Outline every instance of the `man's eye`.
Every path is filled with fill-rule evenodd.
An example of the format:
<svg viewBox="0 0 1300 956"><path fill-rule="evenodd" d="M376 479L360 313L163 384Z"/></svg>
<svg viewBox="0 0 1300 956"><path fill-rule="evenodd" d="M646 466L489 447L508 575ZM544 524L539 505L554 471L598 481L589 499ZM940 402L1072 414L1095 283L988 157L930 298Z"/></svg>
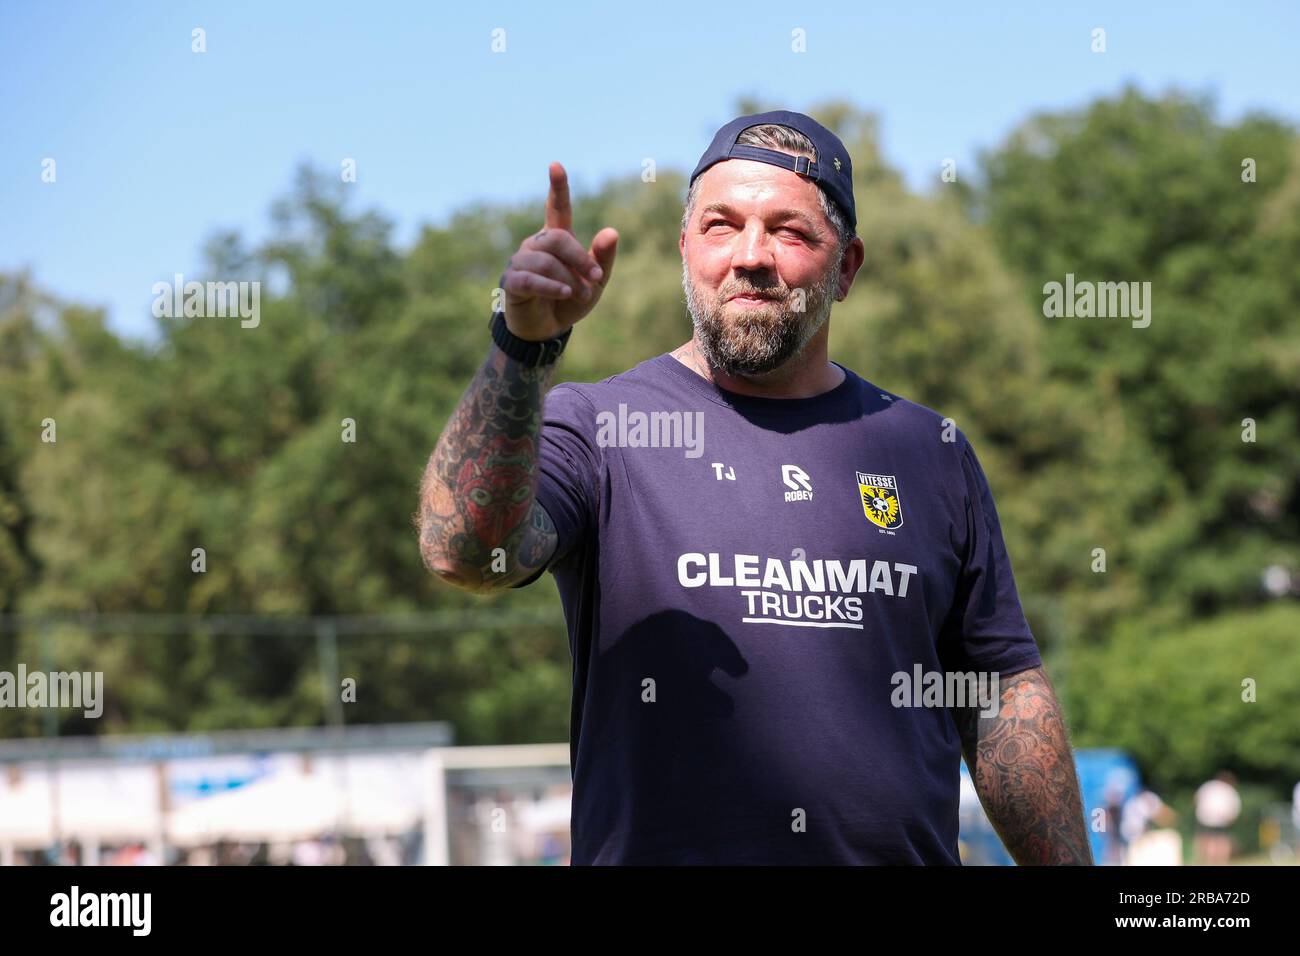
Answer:
<svg viewBox="0 0 1300 956"><path fill-rule="evenodd" d="M707 223L705 227L706 229L710 229L715 225L724 225L726 224L724 220L715 219Z"/></svg>

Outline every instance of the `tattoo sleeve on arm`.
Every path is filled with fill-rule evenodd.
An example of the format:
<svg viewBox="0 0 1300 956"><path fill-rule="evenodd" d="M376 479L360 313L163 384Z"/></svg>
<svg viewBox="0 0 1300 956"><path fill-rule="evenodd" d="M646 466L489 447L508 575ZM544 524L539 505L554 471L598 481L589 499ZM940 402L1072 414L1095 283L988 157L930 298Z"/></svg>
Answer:
<svg viewBox="0 0 1300 956"><path fill-rule="evenodd" d="M529 369L492 346L489 356L474 377L444 429L426 467L421 486L418 520L421 554L427 566L446 581L467 590L484 591L511 585L530 576L549 559L556 546L556 531L548 515L534 499L544 393L556 366ZM505 571L501 569L500 550L504 551Z"/></svg>
<svg viewBox="0 0 1300 956"><path fill-rule="evenodd" d="M953 710L968 765L984 810L1018 865L1049 864L1093 865L1077 775L1060 706L1045 674L1039 667L1016 674L1001 682L1000 707L995 717L984 716L974 707Z"/></svg>

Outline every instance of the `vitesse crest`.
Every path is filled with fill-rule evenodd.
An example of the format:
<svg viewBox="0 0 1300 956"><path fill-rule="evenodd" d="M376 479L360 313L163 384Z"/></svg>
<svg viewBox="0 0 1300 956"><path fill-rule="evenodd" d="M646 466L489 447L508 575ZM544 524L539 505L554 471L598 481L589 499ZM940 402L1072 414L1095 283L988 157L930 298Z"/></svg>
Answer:
<svg viewBox="0 0 1300 956"><path fill-rule="evenodd" d="M881 475L856 472L859 490L866 518L882 529L890 530L900 527L903 523L898 485L895 476Z"/></svg>

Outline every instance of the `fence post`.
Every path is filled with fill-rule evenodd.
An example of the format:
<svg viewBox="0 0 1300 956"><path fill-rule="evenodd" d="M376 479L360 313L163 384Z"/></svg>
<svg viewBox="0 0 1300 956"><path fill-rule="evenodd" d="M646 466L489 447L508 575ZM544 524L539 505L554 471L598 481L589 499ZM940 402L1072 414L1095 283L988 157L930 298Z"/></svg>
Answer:
<svg viewBox="0 0 1300 956"><path fill-rule="evenodd" d="M317 640L318 657L326 709L326 719L332 728L332 740L340 798L335 831L342 852L347 828L350 822L350 801L347 757L344 751L344 721L337 645L338 627L335 617L317 618L315 627Z"/></svg>

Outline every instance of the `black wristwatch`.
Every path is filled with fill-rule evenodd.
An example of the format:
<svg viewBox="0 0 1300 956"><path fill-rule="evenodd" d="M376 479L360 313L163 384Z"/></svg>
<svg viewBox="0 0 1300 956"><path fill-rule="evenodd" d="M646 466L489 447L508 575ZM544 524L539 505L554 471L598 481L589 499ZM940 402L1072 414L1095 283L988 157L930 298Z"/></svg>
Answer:
<svg viewBox="0 0 1300 956"><path fill-rule="evenodd" d="M492 338L495 343L504 353L527 367L538 367L554 364L563 352L572 331L572 326L560 335L546 340L532 341L519 338L508 330L504 312L498 311L492 314L490 325Z"/></svg>

